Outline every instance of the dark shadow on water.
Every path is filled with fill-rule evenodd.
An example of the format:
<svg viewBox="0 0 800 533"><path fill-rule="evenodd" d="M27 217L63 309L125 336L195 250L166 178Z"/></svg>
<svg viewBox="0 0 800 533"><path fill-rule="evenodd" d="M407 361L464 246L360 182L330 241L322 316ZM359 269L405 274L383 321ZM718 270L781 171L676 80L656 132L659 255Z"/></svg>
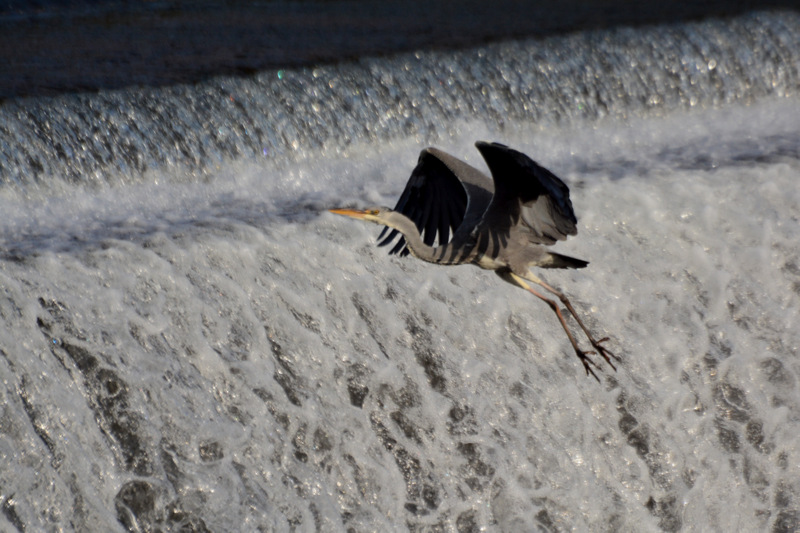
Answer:
<svg viewBox="0 0 800 533"><path fill-rule="evenodd" d="M101 226L84 229L78 227L58 228L53 227L24 229L14 236L0 239L0 261L22 262L45 253L82 253L111 248L121 241L145 246L147 241L157 235L163 235L171 239L191 239L199 235L210 233L235 235L238 230L249 227L263 230L271 226L289 224L305 224L326 213L327 209L315 202L301 198L290 204L284 204L279 209L269 208L262 203L241 200L215 202L205 208L178 217L164 213L154 217L146 224L123 221L111 221Z"/></svg>

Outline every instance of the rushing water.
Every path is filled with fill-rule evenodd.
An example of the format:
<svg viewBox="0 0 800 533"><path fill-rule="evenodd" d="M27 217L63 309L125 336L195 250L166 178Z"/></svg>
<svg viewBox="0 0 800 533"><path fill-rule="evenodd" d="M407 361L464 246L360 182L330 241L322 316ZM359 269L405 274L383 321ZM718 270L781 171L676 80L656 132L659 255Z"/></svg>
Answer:
<svg viewBox="0 0 800 533"><path fill-rule="evenodd" d="M509 42L463 52L420 53L303 70L264 72L250 79L219 79L200 85L11 101L0 106L0 395L0 530L374 531L795 531L800 529L800 148L800 17L793 13L761 13L726 21L584 33L538 41ZM618 372L588 380L550 309L535 298L474 267L438 267L388 255L373 245L378 228L328 215L325 206L393 204L424 145L433 143L481 167L475 139L500 140L529 154L569 183L580 233L555 249L591 261L587 270L544 273L567 292L592 329L623 359Z"/></svg>
<svg viewBox="0 0 800 533"><path fill-rule="evenodd" d="M789 13L752 15L731 21L582 33L540 41L510 42L463 52L414 54L304 70L266 72L251 79L218 79L203 85L107 92L96 95L69 95L51 99L13 101L0 108L0 181L26 186L56 177L81 183L136 179L147 171L177 166L204 171L225 160L259 157L269 160L307 156L324 148L340 149L355 143L376 143L413 136L423 141L451 137L461 121L481 121L494 130L517 122L547 124L647 115L684 108L750 101L765 96L795 94L800 73L800 15Z"/></svg>

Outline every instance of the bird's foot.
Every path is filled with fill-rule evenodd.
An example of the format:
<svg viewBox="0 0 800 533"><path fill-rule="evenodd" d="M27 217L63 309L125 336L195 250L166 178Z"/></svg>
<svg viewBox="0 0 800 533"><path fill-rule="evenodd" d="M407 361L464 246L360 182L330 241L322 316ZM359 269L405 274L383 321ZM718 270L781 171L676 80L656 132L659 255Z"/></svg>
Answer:
<svg viewBox="0 0 800 533"><path fill-rule="evenodd" d="M591 353L596 353L600 355L615 371L617 370L616 366L613 364L612 359L616 360L617 362L621 362L621 359L612 352L600 344L607 341L608 341L610 337L605 337L599 340L595 340L590 337L590 342L597 352L588 352Z"/></svg>
<svg viewBox="0 0 800 533"><path fill-rule="evenodd" d="M621 363L621 359L601 344L609 340L608 336L599 340L589 337L590 342L595 349L591 351L584 351L575 346L576 353L583 365L587 375L590 375L600 382L599 378L594 369L601 370L600 366L589 356L592 355L599 355L616 371L617 369L612 360L613 359Z"/></svg>
<svg viewBox="0 0 800 533"><path fill-rule="evenodd" d="M593 351L585 351L581 350L576 347L575 350L577 355L581 361L585 369L587 377L589 374L596 379L600 384L600 380L597 374L595 373L594 368L600 370L599 365L592 360L588 355L597 353Z"/></svg>

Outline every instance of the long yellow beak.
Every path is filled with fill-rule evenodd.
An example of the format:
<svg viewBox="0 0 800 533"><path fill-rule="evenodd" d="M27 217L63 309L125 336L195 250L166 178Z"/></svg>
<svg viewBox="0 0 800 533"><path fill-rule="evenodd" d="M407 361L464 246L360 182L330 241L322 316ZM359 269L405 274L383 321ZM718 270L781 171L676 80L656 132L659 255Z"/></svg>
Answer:
<svg viewBox="0 0 800 533"><path fill-rule="evenodd" d="M364 219L367 214L371 213L368 211L358 210L346 208L339 208L335 209L330 209L329 211L334 214L346 216L358 219Z"/></svg>

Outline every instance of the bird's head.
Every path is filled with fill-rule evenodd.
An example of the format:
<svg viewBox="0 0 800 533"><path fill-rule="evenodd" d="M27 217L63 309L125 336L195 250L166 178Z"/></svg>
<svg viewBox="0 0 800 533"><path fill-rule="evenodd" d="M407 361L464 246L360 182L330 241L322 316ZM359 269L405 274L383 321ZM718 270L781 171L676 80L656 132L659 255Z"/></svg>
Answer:
<svg viewBox="0 0 800 533"><path fill-rule="evenodd" d="M394 211L387 207L371 207L366 209L360 210L345 208L330 209L329 211L334 214L346 216L379 224L385 224L386 218Z"/></svg>

